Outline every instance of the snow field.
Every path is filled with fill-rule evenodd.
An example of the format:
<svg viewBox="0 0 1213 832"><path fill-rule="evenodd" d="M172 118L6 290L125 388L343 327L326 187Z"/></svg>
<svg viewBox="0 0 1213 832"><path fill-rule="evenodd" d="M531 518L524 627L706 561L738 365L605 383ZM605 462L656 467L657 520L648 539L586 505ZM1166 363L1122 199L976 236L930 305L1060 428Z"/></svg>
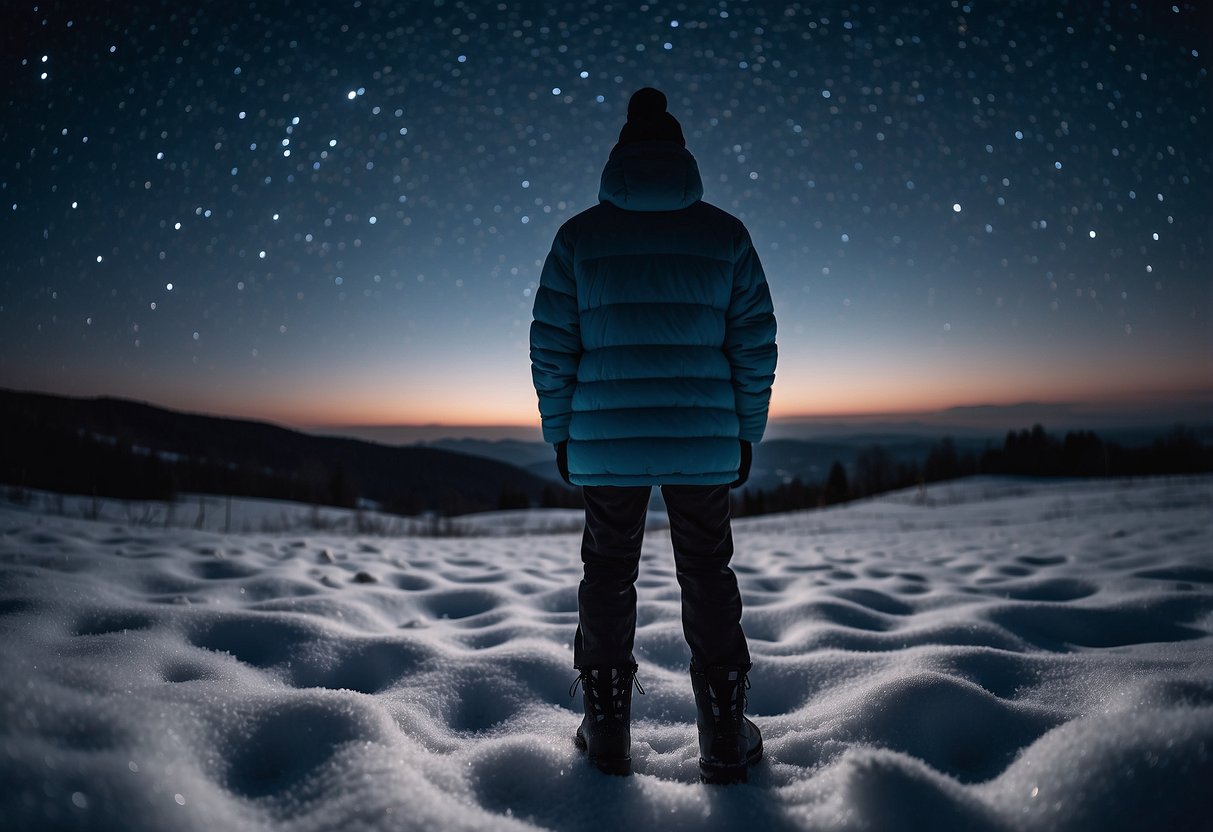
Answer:
<svg viewBox="0 0 1213 832"><path fill-rule="evenodd" d="M1213 477L1156 480L1047 483L979 479L910 491L836 509L736 521L736 560L754 663L749 710L764 732L767 755L745 786L709 787L698 784L694 716L668 533L654 522L646 538L639 590L637 654L646 695L634 698L633 778L610 778L589 767L571 744L581 701L569 698L580 535L520 533L552 526L508 516L475 518L476 536L444 538L207 531L51 515L36 507L0 507L0 814L11 829L665 829L1211 829L1213 821Z"/></svg>

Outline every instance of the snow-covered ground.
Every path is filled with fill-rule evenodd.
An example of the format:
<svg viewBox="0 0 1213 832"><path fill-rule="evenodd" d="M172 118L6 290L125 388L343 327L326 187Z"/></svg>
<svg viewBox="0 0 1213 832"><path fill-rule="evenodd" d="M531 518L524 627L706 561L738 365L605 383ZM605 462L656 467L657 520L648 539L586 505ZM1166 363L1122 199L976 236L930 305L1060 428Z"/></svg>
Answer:
<svg viewBox="0 0 1213 832"><path fill-rule="evenodd" d="M668 533L655 523L644 546L637 645L644 695L634 700L634 777L610 778L585 764L571 742L581 703L569 698L579 539L564 515L479 517L466 537L398 537L254 524L260 508L235 501L249 531L182 528L135 505L91 520L41 502L0 506L0 826L6 829L204 830L701 829L1213 829L1213 477L1068 483L975 480L905 492L839 509L737 521L736 558L754 661L749 709L764 731L767 755L745 786L714 787L698 784L694 717Z"/></svg>
<svg viewBox="0 0 1213 832"><path fill-rule="evenodd" d="M410 517L269 499L236 498L199 494L180 495L176 501L129 501L36 491L23 491L0 488L0 506L18 492L24 508L37 513L105 521L130 526L159 527L243 533L313 533L360 534L368 536L447 536L527 534L580 531L583 517L581 510L541 509L490 512L446 518L433 515ZM653 518L650 522L662 522L665 518Z"/></svg>

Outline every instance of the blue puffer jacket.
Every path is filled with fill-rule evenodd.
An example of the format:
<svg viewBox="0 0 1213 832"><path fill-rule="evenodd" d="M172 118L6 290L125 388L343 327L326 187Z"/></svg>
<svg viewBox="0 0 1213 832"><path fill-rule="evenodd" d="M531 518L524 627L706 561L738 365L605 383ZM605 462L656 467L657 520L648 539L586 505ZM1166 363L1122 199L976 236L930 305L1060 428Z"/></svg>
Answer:
<svg viewBox="0 0 1213 832"><path fill-rule="evenodd" d="M741 439L756 444L763 435L776 362L775 325L772 303L760 262L742 222L702 200L703 186L694 157L676 142L639 142L616 145L602 174L599 204L571 218L560 228L542 271L530 335L532 370L546 442L568 442L569 479L576 485L724 484L738 478Z"/></svg>

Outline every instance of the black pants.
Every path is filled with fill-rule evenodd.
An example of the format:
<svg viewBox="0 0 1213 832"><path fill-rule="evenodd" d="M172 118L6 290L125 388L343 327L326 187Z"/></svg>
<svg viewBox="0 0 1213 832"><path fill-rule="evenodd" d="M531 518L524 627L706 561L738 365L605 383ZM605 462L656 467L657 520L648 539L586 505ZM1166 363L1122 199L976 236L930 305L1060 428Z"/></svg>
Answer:
<svg viewBox="0 0 1213 832"><path fill-rule="evenodd" d="M683 627L695 667L750 667L750 656L740 622L742 607L736 576L728 565L733 553L729 486L665 486L661 486L669 517L677 579L681 587ZM579 587L579 622L574 645L574 663L577 668L633 664L637 596L635 587L651 487L588 486L583 488L586 516L582 547L584 575Z"/></svg>

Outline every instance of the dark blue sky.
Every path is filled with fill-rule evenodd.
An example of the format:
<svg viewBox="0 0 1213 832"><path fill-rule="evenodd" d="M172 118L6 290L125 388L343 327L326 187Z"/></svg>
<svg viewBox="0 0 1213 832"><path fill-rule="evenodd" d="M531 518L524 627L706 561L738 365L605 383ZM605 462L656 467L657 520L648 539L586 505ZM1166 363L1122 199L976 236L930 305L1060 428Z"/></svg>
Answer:
<svg viewBox="0 0 1213 832"><path fill-rule="evenodd" d="M79 394L114 394L203 411L265 417L288 423L537 422L525 344L538 269L559 223L596 201L598 175L622 124L629 94L647 84L665 90L705 178L705 198L746 221L766 267L779 319L781 356L772 415L907 410L965 404L1113 398L1150 401L1213 388L1209 14L1193 3L940 3L899 9L891 4L335 2L21 4L7 9L0 116L0 196L4 217L0 288L0 386Z"/></svg>

